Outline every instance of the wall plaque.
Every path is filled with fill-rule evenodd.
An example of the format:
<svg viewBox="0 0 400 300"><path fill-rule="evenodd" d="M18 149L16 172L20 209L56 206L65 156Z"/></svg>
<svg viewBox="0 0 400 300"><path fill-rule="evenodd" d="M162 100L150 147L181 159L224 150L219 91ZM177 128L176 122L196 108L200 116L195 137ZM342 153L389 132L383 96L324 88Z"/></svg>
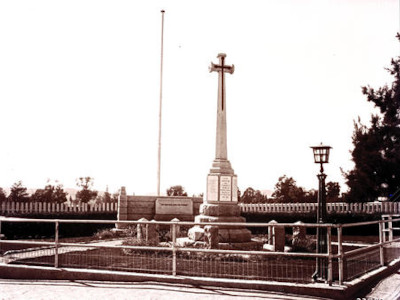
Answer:
<svg viewBox="0 0 400 300"><path fill-rule="evenodd" d="M156 200L156 204L155 211L156 215L168 214L169 215L192 215L193 213L193 203L191 199L165 199L161 198Z"/></svg>
<svg viewBox="0 0 400 300"><path fill-rule="evenodd" d="M220 201L231 201L232 191L232 187L231 176L221 176L220 179Z"/></svg>
<svg viewBox="0 0 400 300"><path fill-rule="evenodd" d="M207 200L212 201L218 201L218 176L213 175L209 175L207 178Z"/></svg>

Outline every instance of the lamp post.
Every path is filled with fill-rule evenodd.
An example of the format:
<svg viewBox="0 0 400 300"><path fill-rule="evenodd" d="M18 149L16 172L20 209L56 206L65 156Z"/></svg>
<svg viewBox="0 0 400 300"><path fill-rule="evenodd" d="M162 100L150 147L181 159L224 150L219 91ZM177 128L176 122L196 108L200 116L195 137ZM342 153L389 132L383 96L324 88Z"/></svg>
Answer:
<svg viewBox="0 0 400 300"><path fill-rule="evenodd" d="M316 175L319 181L318 195L317 224L323 224L327 221L326 204L326 193L325 184L326 174L324 174L323 164L329 162L329 152L332 147L326 146L322 145L312 147L314 156L314 162L320 164L320 174ZM315 281L319 280L326 281L327 277L327 260L324 258L316 258L316 271L312 276ZM317 230L316 237L317 235L316 252L319 253L327 253L327 228L318 228L317 226Z"/></svg>

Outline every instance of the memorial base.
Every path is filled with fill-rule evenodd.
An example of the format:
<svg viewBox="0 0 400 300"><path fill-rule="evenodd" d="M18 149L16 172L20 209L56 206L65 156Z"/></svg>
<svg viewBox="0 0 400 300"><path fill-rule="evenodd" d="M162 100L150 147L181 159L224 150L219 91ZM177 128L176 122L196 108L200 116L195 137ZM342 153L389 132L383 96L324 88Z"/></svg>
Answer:
<svg viewBox="0 0 400 300"><path fill-rule="evenodd" d="M195 217L195 221L197 225L188 230L188 238L194 242L205 241L205 236L204 227L212 223L230 223L226 225L209 225L218 227L218 242L221 244L225 243L229 244L236 243L251 243L251 232L245 227L246 219L240 216L241 211L238 202L237 176L235 175L230 163L226 158L216 158L213 163L207 178L207 190L205 203L201 204L199 210L200 214ZM207 234L207 239L211 238Z"/></svg>
<svg viewBox="0 0 400 300"><path fill-rule="evenodd" d="M218 234L220 243L246 243L251 241L251 231L238 223L244 223L246 222L245 218L240 216L240 209L236 203L224 204L213 204L203 203L200 207L200 212L201 214L195 217L195 222L205 224L203 225L197 225L189 229L188 236L194 242L204 240L204 231L203 227L211 223L237 223L234 225L218 225Z"/></svg>

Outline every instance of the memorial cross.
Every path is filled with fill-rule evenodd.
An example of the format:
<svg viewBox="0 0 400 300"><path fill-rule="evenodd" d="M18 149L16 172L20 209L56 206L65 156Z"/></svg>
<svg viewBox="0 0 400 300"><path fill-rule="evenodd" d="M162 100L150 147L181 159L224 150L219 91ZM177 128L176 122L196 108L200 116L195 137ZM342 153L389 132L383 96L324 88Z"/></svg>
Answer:
<svg viewBox="0 0 400 300"><path fill-rule="evenodd" d="M233 74L234 70L234 65L225 65L225 60L226 54L221 53L216 57L219 58L219 64L210 63L209 72L218 72L218 94L217 117L217 123L216 146L216 159L227 160L227 135L226 116L225 93L225 82L224 73L228 73Z"/></svg>
<svg viewBox="0 0 400 300"><path fill-rule="evenodd" d="M225 61L226 54L222 53L219 53L217 57L219 58L220 64L215 64L211 62L209 69L210 72L218 72L219 74L219 96L221 97L218 97L221 102L221 109L224 110L225 94L225 87L224 72L232 74L234 73L234 65L228 66L230 65L225 65L224 61Z"/></svg>

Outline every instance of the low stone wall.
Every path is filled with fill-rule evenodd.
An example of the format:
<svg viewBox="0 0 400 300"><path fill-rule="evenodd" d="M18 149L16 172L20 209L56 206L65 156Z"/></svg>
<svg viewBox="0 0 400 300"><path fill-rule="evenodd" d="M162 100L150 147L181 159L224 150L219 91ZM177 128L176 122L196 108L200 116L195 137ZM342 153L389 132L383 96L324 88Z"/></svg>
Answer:
<svg viewBox="0 0 400 300"><path fill-rule="evenodd" d="M199 214L199 206L203 203L203 199L199 197L166 196L133 196L127 195L124 188L122 187L118 202L118 215L117 219L120 221L133 220L138 220L145 217L147 220L151 220L155 219L161 221L169 221L175 218L177 218L182 221L193 221L195 216ZM192 212L188 214L187 211L183 214L179 214L178 210L176 214L156 214L156 203L157 199L165 199L179 202L179 200L192 201Z"/></svg>

